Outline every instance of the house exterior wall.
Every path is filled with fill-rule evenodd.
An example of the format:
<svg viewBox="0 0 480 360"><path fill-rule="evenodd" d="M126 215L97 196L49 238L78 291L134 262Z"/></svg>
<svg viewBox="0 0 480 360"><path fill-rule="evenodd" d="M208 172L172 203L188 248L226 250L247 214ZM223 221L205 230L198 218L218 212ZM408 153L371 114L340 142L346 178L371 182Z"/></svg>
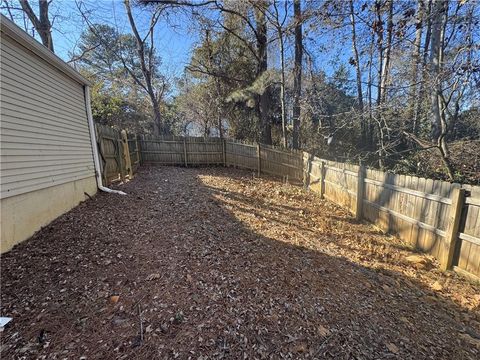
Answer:
<svg viewBox="0 0 480 360"><path fill-rule="evenodd" d="M56 56L33 43L16 28L14 24L2 17L1 33L0 84L0 166L1 252L9 250L13 245L28 238L37 230L58 216L72 208L85 198L84 192L93 195L96 191L95 170L84 93L85 86L80 75L72 70Z"/></svg>
<svg viewBox="0 0 480 360"><path fill-rule="evenodd" d="M97 185L94 177L89 177L84 179L67 182L62 184L41 189L6 198L0 200L0 229L1 233L0 252L2 253L9 250L15 245L29 238L42 227L46 225L59 216L70 210L81 202L88 198L85 194L85 192L91 195L95 194L97 190Z"/></svg>

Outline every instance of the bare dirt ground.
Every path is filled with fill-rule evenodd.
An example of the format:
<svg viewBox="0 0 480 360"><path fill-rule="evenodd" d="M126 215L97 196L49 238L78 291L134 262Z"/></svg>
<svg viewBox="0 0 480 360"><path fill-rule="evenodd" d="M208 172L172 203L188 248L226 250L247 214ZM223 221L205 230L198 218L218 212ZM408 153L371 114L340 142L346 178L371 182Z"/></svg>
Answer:
<svg viewBox="0 0 480 360"><path fill-rule="evenodd" d="M407 261L412 253L395 238L383 235L367 224L356 223L346 211L300 188L232 169L189 169L163 167L143 169L134 180L119 187L128 193L126 197L101 193L56 220L28 240L1 257L2 282L1 287L2 315L15 318L2 334L2 358L95 359L395 359L479 359L480 352L480 287L452 273L442 274L432 259L423 256L417 261Z"/></svg>

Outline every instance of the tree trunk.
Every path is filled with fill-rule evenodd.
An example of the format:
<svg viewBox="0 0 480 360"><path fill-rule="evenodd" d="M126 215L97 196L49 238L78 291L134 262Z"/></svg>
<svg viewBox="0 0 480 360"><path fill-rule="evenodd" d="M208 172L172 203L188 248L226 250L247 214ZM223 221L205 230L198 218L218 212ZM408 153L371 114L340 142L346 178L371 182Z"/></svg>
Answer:
<svg viewBox="0 0 480 360"><path fill-rule="evenodd" d="M257 42L258 61L257 72L257 78L263 74L268 69L267 52L267 47L268 43L267 38L267 23L265 13L265 8L268 4L262 2L256 9L256 20ZM272 144L270 113L270 92L267 87L259 97L260 127L260 141L265 144Z"/></svg>
<svg viewBox="0 0 480 360"><path fill-rule="evenodd" d="M288 145L287 142L286 116L285 103L286 102L285 97L285 70L284 47L284 41L283 37L282 30L279 25L277 29L279 38L280 46L281 68L281 80L280 89L281 113L283 145L286 149Z"/></svg>
<svg viewBox="0 0 480 360"><path fill-rule="evenodd" d="M152 104L154 115L154 119L153 123L154 129L154 134L158 136L166 134L165 130L162 125L160 108L159 107L159 103L155 95L149 93L149 96Z"/></svg>
<svg viewBox="0 0 480 360"><path fill-rule="evenodd" d="M416 121L412 130L414 134L418 134L418 129L419 131L421 121L423 117L422 110L422 106L425 102L425 84L427 80L428 76L427 67L428 57L430 45L431 29L432 19L432 0L428 0L428 3L424 17L426 25L426 29L425 38L423 46L423 52L421 65L420 67L421 79L418 92L418 97L416 105L415 113L414 117Z"/></svg>
<svg viewBox="0 0 480 360"><path fill-rule="evenodd" d="M292 147L297 150L300 146L299 136L300 130L300 121L301 109L300 104L302 85L302 68L303 46L302 21L301 1L299 0L294 0L295 38L294 74L293 105L293 128Z"/></svg>
<svg viewBox="0 0 480 360"><path fill-rule="evenodd" d="M430 110L431 114L431 136L433 141L437 142L441 134L441 119L440 98L441 92L440 69L441 71L440 63L442 44L441 44L443 21L442 22L443 16L442 15L445 9L445 0L438 0L434 2L431 34L430 45L429 72L432 87L431 96L431 106Z"/></svg>
<svg viewBox="0 0 480 360"><path fill-rule="evenodd" d="M415 38L412 51L412 57L411 78L410 83L409 108L407 115L407 127L408 131L413 132L417 127L417 121L415 109L416 109L417 98L418 80L418 72L420 64L421 43L423 30L424 2L424 0L418 0L417 5L417 11L415 24L416 28Z"/></svg>
<svg viewBox="0 0 480 360"><path fill-rule="evenodd" d="M375 34L372 30L371 35L370 43L369 66L367 86L368 96L369 120L367 134L366 138L369 150L371 150L374 143L374 138L373 140L374 132L373 107L373 98L372 91L373 83L372 85L373 77L373 60L375 49Z"/></svg>
<svg viewBox="0 0 480 360"><path fill-rule="evenodd" d="M215 85L216 95L215 104L216 102L216 109L217 125L219 133L219 137L222 139L224 138L222 122L222 114L221 97L221 93L220 84L218 76L213 76L213 80ZM205 34L206 38L206 42L208 49L208 59L210 71L215 72L214 67L214 63L213 58L214 56L211 42L210 41L210 32L207 28Z"/></svg>
<svg viewBox="0 0 480 360"><path fill-rule="evenodd" d="M130 0L124 0L124 4L129 22L136 41L136 47L140 65L144 80L144 84L143 85L150 98L154 114L154 120L153 122L155 135L164 135L169 132L162 122L159 99L156 94L152 78L152 74L154 73L154 63L150 57L153 56L152 52L147 60L145 54L146 51L145 42L148 37L142 38L139 33L133 16L131 10ZM151 36L149 37L153 40L153 27L152 23L149 30ZM150 49L153 49L153 42Z"/></svg>
<svg viewBox="0 0 480 360"><path fill-rule="evenodd" d="M376 0L375 4L376 14L376 25L375 30L377 34L378 61L377 68L378 66L377 75L378 73L377 80L377 106L380 105L382 97L382 80L383 58L383 21L381 11L381 0Z"/></svg>
<svg viewBox="0 0 480 360"><path fill-rule="evenodd" d="M448 176L450 180L454 180L454 172L449 157L449 152L446 137L448 131L445 110L441 108L442 86L441 71L442 73L443 48L445 32L444 31L447 20L447 9L448 4L447 0L437 0L434 5L433 12L433 18L430 45L430 57L429 61L430 73L430 78L432 82L431 107L431 134L433 142L437 145Z"/></svg>
<svg viewBox="0 0 480 360"><path fill-rule="evenodd" d="M354 56L356 73L357 93L357 100L360 112L361 112L361 126L362 146L364 146L366 142L367 138L366 133L366 126L363 114L364 106L363 102L362 81L360 61L359 55L357 47L356 36L356 28L354 8L353 0L350 0L350 16L352 31L352 48Z"/></svg>
<svg viewBox="0 0 480 360"><path fill-rule="evenodd" d="M389 76L391 52L391 47L393 36L393 0L389 0L388 5L388 17L387 34L386 45L384 51L384 58L382 66L381 87L381 103L385 103L387 92L387 83Z"/></svg>
<svg viewBox="0 0 480 360"><path fill-rule="evenodd" d="M52 25L49 19L49 7L50 1L46 0L39 0L38 7L39 5L39 17L37 17L30 5L28 0L20 0L20 4L24 13L26 14L40 37L43 44L45 46L54 53L54 47L51 32Z"/></svg>

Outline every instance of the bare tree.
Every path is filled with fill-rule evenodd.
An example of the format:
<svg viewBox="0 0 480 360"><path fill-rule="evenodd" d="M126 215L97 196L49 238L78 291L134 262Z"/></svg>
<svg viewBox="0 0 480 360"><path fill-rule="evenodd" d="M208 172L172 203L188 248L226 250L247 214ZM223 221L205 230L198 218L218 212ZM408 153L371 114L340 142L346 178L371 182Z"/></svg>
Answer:
<svg viewBox="0 0 480 360"><path fill-rule="evenodd" d="M269 19L276 31L278 39L280 55L280 70L281 74L280 89L281 119L282 125L282 141L285 148L288 146L287 140L286 113L286 99L285 88L286 84L285 77L285 44L284 33L286 29L284 27L288 14L288 1L283 1L284 7L283 12L283 16L281 16L279 11L278 4L278 0L273 0L273 6L274 12L273 16L269 16Z"/></svg>
<svg viewBox="0 0 480 360"><path fill-rule="evenodd" d="M28 17L34 28L37 32L40 37L43 44L54 53L54 48L52 36L52 25L49 18L49 6L52 0L39 0L38 4L39 10L39 16L36 15L30 4L28 0L19 0L21 7L23 11Z"/></svg>
<svg viewBox="0 0 480 360"><path fill-rule="evenodd" d="M249 29L253 34L255 41L255 45L247 38L238 33L236 29L226 26L221 21L217 21L219 26L239 40L242 41L255 58L257 62L256 78L260 79L264 76L268 69L268 30L266 13L269 6L269 0L250 0L246 1L246 5L252 9L254 13L254 22L248 15L236 9L234 5L244 5L241 1L238 4L213 0L196 1L190 0L141 0L140 2L144 4L163 4L167 6L176 6L197 7L210 6L210 10L215 10L221 13L237 17L239 21L244 22ZM261 93L256 98L256 108L259 115L259 122L260 142L267 144L272 144L271 123L271 103L269 86L265 86Z"/></svg>
<svg viewBox="0 0 480 360"><path fill-rule="evenodd" d="M213 80L215 85L216 95L215 99L216 109L217 124L220 138L223 139L224 135L223 135L222 112L220 81L219 77L215 76L214 75ZM207 28L205 32L205 38L208 54L208 68L213 70L214 66L214 61L213 46L210 40L210 30Z"/></svg>
<svg viewBox="0 0 480 360"><path fill-rule="evenodd" d="M442 32L444 15L446 2L443 0L434 1L434 7L433 12L434 14L432 26L430 50L429 67L430 77L432 81L433 87L431 95L431 112L432 134L432 140L438 140L441 134L441 111L440 106L441 84L440 77L441 67L440 62L442 55L442 50L443 46L442 41Z"/></svg>
<svg viewBox="0 0 480 360"><path fill-rule="evenodd" d="M124 5L131 28L136 40L138 58L139 58L140 67L143 77L142 79L138 78L132 71L131 73L137 83L147 92L152 104L154 115L154 133L158 135L165 134L169 132L162 122L162 119L160 109L160 99L164 92L155 89L154 78L154 74L156 71L156 65L154 59L154 29L160 17L161 13L164 8L156 6L150 19L148 30L144 36L141 36L139 32L131 9L130 0L124 0Z"/></svg>
<svg viewBox="0 0 480 360"><path fill-rule="evenodd" d="M384 58L382 65L382 73L380 85L381 89L380 88L381 98L381 103L385 103L387 92L387 86L389 75L391 58L391 54L393 34L393 0L388 0L388 12L387 31L387 35L385 47L383 53Z"/></svg>
<svg viewBox="0 0 480 360"><path fill-rule="evenodd" d="M257 70L257 77L261 77L268 69L268 47L266 11L268 7L268 3L266 0L262 0L254 4L256 27L255 27L258 63ZM270 107L271 103L270 98L270 91L268 87L259 95L259 102L258 102L260 117L260 139L263 144L272 144L271 124L270 115Z"/></svg>
<svg viewBox="0 0 480 360"><path fill-rule="evenodd" d="M422 38L425 7L424 0L417 0L417 6L415 24L415 38L412 49L412 59L410 79L410 90L408 106L409 106L407 117L408 131L415 133L416 131L418 120L415 110L417 106L418 84L418 73L421 62L421 42Z"/></svg>
<svg viewBox="0 0 480 360"><path fill-rule="evenodd" d="M294 0L294 20L295 28L294 27L295 38L294 73L293 105L293 134L292 145L294 149L298 149L300 146L299 136L300 130L300 118L301 110L300 103L302 88L302 69L303 47L303 41L302 24L303 20L300 0Z"/></svg>
<svg viewBox="0 0 480 360"><path fill-rule="evenodd" d="M123 44L121 35L116 40L116 44L111 44L111 39L107 39L99 30L97 25L91 23L87 12L83 7L81 2L76 3L78 9L89 29L94 35L101 47L108 50L122 65L125 71L138 86L147 94L151 104L153 113L153 128L156 135L168 134L170 130L162 120L160 108L160 102L164 94L166 87L166 83L160 75L157 68L158 64L157 58L155 54L154 37L154 29L166 7L157 6L152 9L151 15L148 24L148 29L142 36L138 29L132 12L131 5L129 0L124 0L124 4L127 15L135 41L135 47L136 55L135 59L129 58L122 53ZM97 46L93 46L90 50L94 50Z"/></svg>
<svg viewBox="0 0 480 360"><path fill-rule="evenodd" d="M361 122L362 134L362 141L365 142L366 140L366 132L365 125L363 119L363 114L364 106L363 102L362 79L362 75L361 70L360 59L357 45L356 32L356 26L354 6L353 0L350 0L350 19L351 23L352 43L352 48L354 56L355 67L356 71L357 99L358 106L362 116Z"/></svg>

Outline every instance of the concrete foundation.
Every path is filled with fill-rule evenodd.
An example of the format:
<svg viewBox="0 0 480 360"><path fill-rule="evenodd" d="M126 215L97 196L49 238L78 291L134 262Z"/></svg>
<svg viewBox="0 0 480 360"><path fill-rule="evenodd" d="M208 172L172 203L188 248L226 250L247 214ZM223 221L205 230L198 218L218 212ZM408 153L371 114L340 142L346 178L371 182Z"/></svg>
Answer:
<svg viewBox="0 0 480 360"><path fill-rule="evenodd" d="M22 194L15 196L5 198L0 200L0 253L8 251L15 245L29 238L42 227L46 225L59 216L70 210L81 202L88 198L84 193L91 195L95 194L97 190L97 186L95 177L87 178Z"/></svg>

